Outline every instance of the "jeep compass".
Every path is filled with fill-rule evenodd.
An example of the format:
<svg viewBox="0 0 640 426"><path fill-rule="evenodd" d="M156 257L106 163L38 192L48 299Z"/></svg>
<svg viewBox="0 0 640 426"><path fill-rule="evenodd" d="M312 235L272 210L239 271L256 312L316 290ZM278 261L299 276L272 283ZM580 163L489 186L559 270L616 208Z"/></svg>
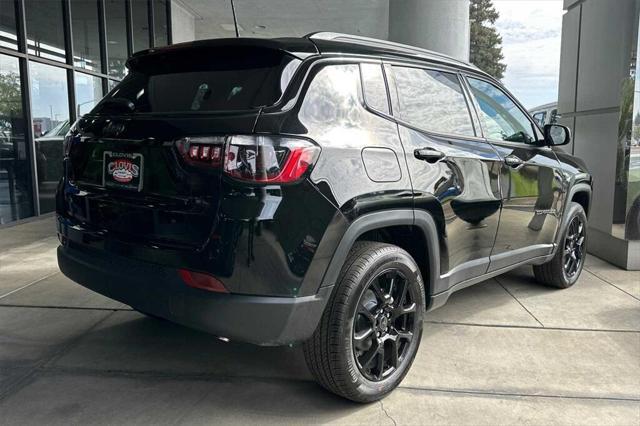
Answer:
<svg viewBox="0 0 640 426"><path fill-rule="evenodd" d="M322 387L359 403L380 399L394 389L407 374L420 346L424 313L443 305L453 292L528 263L540 283L564 289L576 283L584 263L592 180L583 162L554 147L570 142L569 129L556 123L541 128L499 82L473 66L436 53L396 43L336 33L315 33L302 38L257 39L243 38L191 42L138 52L127 61L128 74L90 113L77 120L64 140L64 174L57 191L58 264L65 275L83 286L133 307L138 311L211 333L221 338L261 345L302 344L309 369Z"/></svg>

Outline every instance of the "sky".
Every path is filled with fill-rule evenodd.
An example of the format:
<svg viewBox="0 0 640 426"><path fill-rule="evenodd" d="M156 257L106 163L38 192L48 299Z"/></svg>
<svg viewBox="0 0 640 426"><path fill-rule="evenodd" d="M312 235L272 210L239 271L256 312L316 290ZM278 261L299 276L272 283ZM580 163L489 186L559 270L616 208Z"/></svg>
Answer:
<svg viewBox="0 0 640 426"><path fill-rule="evenodd" d="M503 40L503 52L507 69L502 81L526 108L532 108L541 104L557 101L562 21L562 0L493 0L494 5L500 16L495 25Z"/></svg>

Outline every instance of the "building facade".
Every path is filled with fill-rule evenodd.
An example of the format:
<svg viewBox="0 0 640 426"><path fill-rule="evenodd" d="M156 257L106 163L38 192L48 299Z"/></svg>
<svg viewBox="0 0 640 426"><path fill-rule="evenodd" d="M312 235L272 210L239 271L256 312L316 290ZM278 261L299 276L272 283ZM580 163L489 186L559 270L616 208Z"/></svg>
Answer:
<svg viewBox="0 0 640 426"><path fill-rule="evenodd" d="M63 138L71 123L79 116L89 111L113 85L125 75L125 61L132 52L171 43L170 23L171 3L167 0L142 0L136 1L114 0L0 0L0 225L53 211L55 207L54 196L56 185L62 174Z"/></svg>
<svg viewBox="0 0 640 426"><path fill-rule="evenodd" d="M90 110L126 73L125 61L133 52L157 46L208 38L301 36L314 31L333 31L373 37L407 43L442 52L467 61L469 50L469 0L112 0L0 0L0 225L51 212L55 209L54 191L62 174L63 138L71 123Z"/></svg>
<svg viewBox="0 0 640 426"><path fill-rule="evenodd" d="M565 13L563 18L558 107L559 122L572 128L574 141L566 150L585 160L594 178L593 206L589 220L590 230L589 251L619 266L631 269L640 269L640 93L637 79L638 33L640 0L564 0Z"/></svg>

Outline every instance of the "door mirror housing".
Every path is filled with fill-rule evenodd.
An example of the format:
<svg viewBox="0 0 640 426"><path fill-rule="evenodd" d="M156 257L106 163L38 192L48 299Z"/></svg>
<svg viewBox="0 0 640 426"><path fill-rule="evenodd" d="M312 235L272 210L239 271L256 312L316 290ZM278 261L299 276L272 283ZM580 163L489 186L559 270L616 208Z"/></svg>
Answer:
<svg viewBox="0 0 640 426"><path fill-rule="evenodd" d="M564 145L568 144L571 140L571 132L569 128L565 126L557 124L548 124L544 126L544 141L545 145L550 146L557 146Z"/></svg>

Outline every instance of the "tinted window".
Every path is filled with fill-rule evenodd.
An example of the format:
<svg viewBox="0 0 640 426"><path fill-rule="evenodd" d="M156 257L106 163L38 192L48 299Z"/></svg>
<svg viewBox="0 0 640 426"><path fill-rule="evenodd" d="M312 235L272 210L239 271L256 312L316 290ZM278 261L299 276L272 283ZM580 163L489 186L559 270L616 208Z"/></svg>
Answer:
<svg viewBox="0 0 640 426"><path fill-rule="evenodd" d="M4 47L13 49L17 49L17 36L16 23L15 6L13 0L0 0L0 47Z"/></svg>
<svg viewBox="0 0 640 426"><path fill-rule="evenodd" d="M133 50L134 52L150 48L149 20L147 0L142 1L131 1L133 34Z"/></svg>
<svg viewBox="0 0 640 426"><path fill-rule="evenodd" d="M102 97L102 80L101 78L78 72L75 72L75 89L76 111L77 116L80 117L90 111L99 101Z"/></svg>
<svg viewBox="0 0 640 426"><path fill-rule="evenodd" d="M500 89L494 85L485 81L473 78L468 79L473 94L480 108L479 114L486 139L501 140L516 142L530 142L536 139L533 132L532 124L527 117L507 95Z"/></svg>
<svg viewBox="0 0 640 426"><path fill-rule="evenodd" d="M533 117L536 122L541 126L545 125L544 124L546 112L539 112L535 114L534 113Z"/></svg>
<svg viewBox="0 0 640 426"><path fill-rule="evenodd" d="M37 56L58 61L65 62L65 43L63 19L63 3L56 1L48 2L45 6L41 0L25 0L24 5L26 16L26 25L28 49L28 53Z"/></svg>
<svg viewBox="0 0 640 426"><path fill-rule="evenodd" d="M73 0L71 4L72 30L73 38L74 65L80 67L95 71L101 71L100 52L100 44L98 28L98 3L94 0Z"/></svg>
<svg viewBox="0 0 640 426"><path fill-rule="evenodd" d="M441 133L465 135L475 135L470 115L458 77L454 74L433 70L403 67L393 67L400 101L400 117L410 124L425 130Z"/></svg>
<svg viewBox="0 0 640 426"><path fill-rule="evenodd" d="M246 110L274 104L280 97L288 81L284 76L291 75L291 66L298 64L299 60L275 50L253 47L237 47L183 50L139 57L132 60L130 74L94 109L94 113L111 111L115 108L120 112L132 112L126 109L124 99L132 102L135 108L133 112L162 113L173 112L181 113L187 112ZM216 57L216 61L202 61L203 57Z"/></svg>
<svg viewBox="0 0 640 426"><path fill-rule="evenodd" d="M0 224L2 224L33 215L31 165L28 154L28 145L25 140L25 130L28 125L25 121L22 105L23 98L20 82L19 59L0 54L0 212Z"/></svg>
<svg viewBox="0 0 640 426"><path fill-rule="evenodd" d="M64 127L68 125L69 117L67 74L65 69L35 62L29 63L30 71L31 105L35 146L35 150L40 206L41 213L55 210L55 193L57 184L63 173L63 135L59 134Z"/></svg>
<svg viewBox="0 0 640 426"><path fill-rule="evenodd" d="M105 18L107 42L108 70L109 75L121 79L126 75L125 63L128 55L127 50L126 13L124 0L107 0L105 3Z"/></svg>
<svg viewBox="0 0 640 426"><path fill-rule="evenodd" d="M389 108L386 87L381 65L377 64L360 64L364 93L364 95L366 104L371 108L389 114Z"/></svg>
<svg viewBox="0 0 640 426"><path fill-rule="evenodd" d="M164 46L168 44L167 36L168 32L167 21L167 4L165 0L156 0L154 4L154 26L155 46L157 47Z"/></svg>

